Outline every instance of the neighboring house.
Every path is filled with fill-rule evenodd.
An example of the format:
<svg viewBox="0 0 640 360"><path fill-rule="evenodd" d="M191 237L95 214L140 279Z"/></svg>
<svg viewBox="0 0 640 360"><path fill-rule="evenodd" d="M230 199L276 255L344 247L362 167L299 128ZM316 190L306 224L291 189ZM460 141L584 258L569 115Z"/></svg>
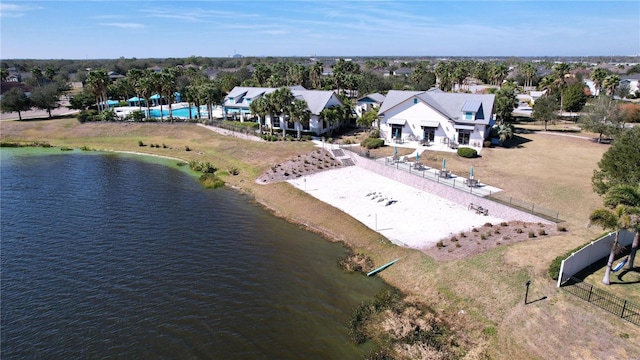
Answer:
<svg viewBox="0 0 640 360"><path fill-rule="evenodd" d="M27 97L30 97L31 93L31 87L25 84L17 82L3 82L1 83L0 84L0 99L2 99L3 95L10 90L14 88L18 88L22 89Z"/></svg>
<svg viewBox="0 0 640 360"><path fill-rule="evenodd" d="M16 82L16 83L20 82L20 78L19 75L13 74L12 74L8 76L7 75L6 82Z"/></svg>
<svg viewBox="0 0 640 360"><path fill-rule="evenodd" d="M322 120L320 114L326 108L343 105L340 99L334 91L308 90L301 86L291 86L290 88L295 98L305 100L311 115L309 123L301 127L302 132L310 132L320 135L338 128L345 124L337 123L332 126L327 122ZM231 117L243 121L250 119L253 121L257 120L255 115L251 114L250 105L252 101L276 90L278 88L255 87L236 87L224 98L223 107L224 118ZM282 131L282 126L285 126L287 130L297 131L297 124L285 114L284 119L280 119L280 114L274 114L273 120L269 114L264 120L265 126L273 128L278 128Z"/></svg>
<svg viewBox="0 0 640 360"><path fill-rule="evenodd" d="M121 79L125 78L125 76L114 71L109 71L108 74L109 77L111 82L113 82L119 79Z"/></svg>
<svg viewBox="0 0 640 360"><path fill-rule="evenodd" d="M495 94L485 94L446 93L436 89L427 91L404 91L392 90L388 92L379 111L381 136L390 141L419 141L425 143L439 143L455 145L462 145L477 148L482 148L484 140L488 138L491 128L495 122L494 109Z"/></svg>
<svg viewBox="0 0 640 360"><path fill-rule="evenodd" d="M355 107L355 111L358 117L360 117L366 112L370 110L376 106L380 107L385 99L384 95L378 93L374 93L358 99Z"/></svg>
<svg viewBox="0 0 640 360"><path fill-rule="evenodd" d="M598 96L599 94L599 89L596 88L595 82L589 79L584 79L583 82L589 89L589 92L591 96Z"/></svg>
<svg viewBox="0 0 640 360"><path fill-rule="evenodd" d="M396 76L405 76L405 77L409 76L412 72L412 71L410 68L406 67L402 67L393 71L393 74Z"/></svg>
<svg viewBox="0 0 640 360"><path fill-rule="evenodd" d="M639 90L640 90L640 74L629 74L631 75L627 75L621 76L620 85L620 87L626 87L629 89L629 93L633 94L634 93Z"/></svg>

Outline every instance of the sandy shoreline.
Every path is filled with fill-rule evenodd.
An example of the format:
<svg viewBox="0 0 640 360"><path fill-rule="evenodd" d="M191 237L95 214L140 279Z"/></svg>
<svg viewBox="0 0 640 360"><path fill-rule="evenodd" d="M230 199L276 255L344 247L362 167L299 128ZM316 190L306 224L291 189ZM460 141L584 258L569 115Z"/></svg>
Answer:
<svg viewBox="0 0 640 360"><path fill-rule="evenodd" d="M479 215L459 204L401 183L357 166L350 166L305 176L288 182L318 199L333 206L350 215L371 229L380 233L397 245L420 249L426 249L434 246L440 240L488 223L497 224L506 220L492 216Z"/></svg>

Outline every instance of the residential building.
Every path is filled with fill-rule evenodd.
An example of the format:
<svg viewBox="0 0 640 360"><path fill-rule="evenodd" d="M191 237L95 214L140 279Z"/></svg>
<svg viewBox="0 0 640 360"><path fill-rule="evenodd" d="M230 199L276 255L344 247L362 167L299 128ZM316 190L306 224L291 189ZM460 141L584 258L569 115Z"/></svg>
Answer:
<svg viewBox="0 0 640 360"><path fill-rule="evenodd" d="M290 88L295 98L305 100L311 115L310 120L308 124L302 124L301 131L313 133L318 136L327 133L347 124L345 123L336 123L332 125L322 119L321 114L322 110L335 106L342 106L343 103L334 91L308 90L301 86L291 86ZM267 94L274 92L278 88L256 87L234 87L224 99L222 107L224 118L230 118L242 121L257 121L256 115L251 113L250 106L251 102ZM268 127L281 129L284 125L287 130L298 131L297 126L289 116L285 114L284 119L280 119L280 114L274 114L273 118L268 114L264 120L264 124Z"/></svg>
<svg viewBox="0 0 640 360"><path fill-rule="evenodd" d="M447 144L453 147L461 145L479 149L483 147L483 141L489 137L491 128L495 122L495 111L494 106L495 94L485 94L447 93L436 89L426 91L404 91L392 90L388 92L378 112L381 134L386 140L398 142L411 141L418 141L424 144Z"/></svg>
<svg viewBox="0 0 640 360"><path fill-rule="evenodd" d="M372 93L357 100L355 108L356 116L360 117L366 112L370 110L374 107L380 107L385 99L384 95L377 93Z"/></svg>

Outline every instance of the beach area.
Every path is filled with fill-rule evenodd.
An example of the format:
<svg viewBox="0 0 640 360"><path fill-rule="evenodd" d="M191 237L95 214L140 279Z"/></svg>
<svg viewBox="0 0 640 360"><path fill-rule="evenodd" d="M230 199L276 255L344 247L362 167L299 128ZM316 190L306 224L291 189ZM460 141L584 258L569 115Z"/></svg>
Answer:
<svg viewBox="0 0 640 360"><path fill-rule="evenodd" d="M383 235L396 245L422 250L436 246L437 242L445 238L480 227L487 223L497 224L508 220L489 215L485 216L452 201L398 182L360 167L349 166L343 168L328 170L288 181L294 186L318 199L335 207Z"/></svg>

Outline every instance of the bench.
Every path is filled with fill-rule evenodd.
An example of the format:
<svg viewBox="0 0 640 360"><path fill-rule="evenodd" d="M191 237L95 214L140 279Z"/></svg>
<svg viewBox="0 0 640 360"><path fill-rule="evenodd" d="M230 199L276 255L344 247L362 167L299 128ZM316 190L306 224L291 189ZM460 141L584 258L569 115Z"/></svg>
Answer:
<svg viewBox="0 0 640 360"><path fill-rule="evenodd" d="M414 164L413 168L418 171L423 171L427 168L421 163L418 162Z"/></svg>
<svg viewBox="0 0 640 360"><path fill-rule="evenodd" d="M475 214L481 214L485 216L488 216L488 209L486 209L481 206L476 204L470 203L468 210L473 210L477 213Z"/></svg>
<svg viewBox="0 0 640 360"><path fill-rule="evenodd" d="M451 172L446 170L440 170L438 174L437 172L437 176L445 178L450 178L451 176Z"/></svg>
<svg viewBox="0 0 640 360"><path fill-rule="evenodd" d="M478 187L479 183L480 182L476 179L466 179L465 181L465 185L469 187Z"/></svg>

